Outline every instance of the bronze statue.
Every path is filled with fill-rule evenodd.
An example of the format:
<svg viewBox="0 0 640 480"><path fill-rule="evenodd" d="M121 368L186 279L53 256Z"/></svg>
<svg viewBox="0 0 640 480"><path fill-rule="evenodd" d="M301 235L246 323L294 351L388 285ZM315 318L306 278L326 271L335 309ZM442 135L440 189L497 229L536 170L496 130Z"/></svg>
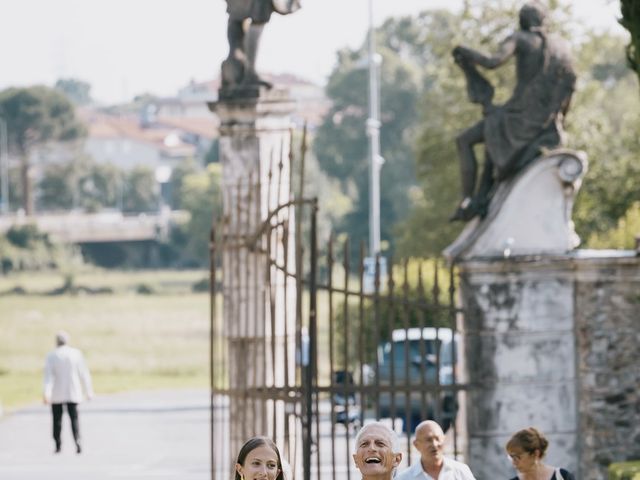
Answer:
<svg viewBox="0 0 640 480"><path fill-rule="evenodd" d="M229 55L223 62L221 68L221 75L222 81L221 96L250 96L258 94L260 86L271 88L271 84L260 78L255 70L256 58L260 39L264 26L269 20L272 13L289 14L300 8L299 0L226 0L229 17L227 33L229 44Z"/></svg>
<svg viewBox="0 0 640 480"><path fill-rule="evenodd" d="M456 140L461 166L462 188L463 199L450 220L468 221L479 214L481 218L486 215L493 185L517 173L544 150L559 147L563 140L563 120L568 110L576 79L570 58L567 42L555 35L548 34L545 29L546 9L539 3L531 0L520 9L520 29L504 40L496 54L489 56L459 45L452 51L455 61L465 73L470 101L483 105L483 119L459 135ZM477 65L491 69L498 67L506 62L513 55L516 60L517 84L510 99L503 105L492 105L493 87L476 69ZM480 183L476 186L478 165L472 146L482 142L485 144L485 163Z"/></svg>

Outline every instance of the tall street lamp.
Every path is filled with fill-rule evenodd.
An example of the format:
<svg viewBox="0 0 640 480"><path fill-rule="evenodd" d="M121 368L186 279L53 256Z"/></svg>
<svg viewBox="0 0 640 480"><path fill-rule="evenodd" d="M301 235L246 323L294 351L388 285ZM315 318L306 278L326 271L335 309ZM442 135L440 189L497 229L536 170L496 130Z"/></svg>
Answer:
<svg viewBox="0 0 640 480"><path fill-rule="evenodd" d="M1 202L1 212L5 215L9 213L9 168L7 126L6 121L0 117L0 186L1 190L0 194Z"/></svg>
<svg viewBox="0 0 640 480"><path fill-rule="evenodd" d="M381 58L376 52L373 16L373 0L369 0L369 27L368 50L368 69L369 77L368 106L369 114L366 124L366 129L369 140L369 245L369 254L375 257L380 251L380 170L384 160L380 153L380 104L379 67L381 63Z"/></svg>
<svg viewBox="0 0 640 480"><path fill-rule="evenodd" d="M380 74L382 59L380 55L376 53L375 34L373 15L373 0L369 0L368 70L369 78L368 101L368 117L366 123L366 131L369 138L369 256L364 259L363 291L370 293L376 290L375 280L377 276L381 286L386 275L387 266L385 257L380 256L380 171L384 161L380 151Z"/></svg>

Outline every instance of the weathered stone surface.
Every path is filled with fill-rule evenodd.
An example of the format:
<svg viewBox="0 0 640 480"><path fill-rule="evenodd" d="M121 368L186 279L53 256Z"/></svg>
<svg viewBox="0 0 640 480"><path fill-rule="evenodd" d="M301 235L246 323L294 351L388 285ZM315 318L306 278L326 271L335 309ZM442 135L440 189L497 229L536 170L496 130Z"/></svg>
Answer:
<svg viewBox="0 0 640 480"><path fill-rule="evenodd" d="M594 252L578 251L568 255L469 260L460 264L462 298L465 309L465 342L468 376L472 383L466 402L469 439L469 462L477 478L509 478L514 472L504 454L504 446L510 435L522 427L537 426L550 438L549 463L565 466L576 473L576 478L595 480L605 478L607 464L640 457L640 370L640 259L631 252Z"/></svg>
<svg viewBox="0 0 640 480"><path fill-rule="evenodd" d="M482 257L507 257L515 255L554 254L565 254L579 245L579 239L575 233L571 216L574 198L578 191L587 168L587 162L585 153L560 150L536 159L523 171L513 179L500 183L492 199L487 216L483 220L477 217L470 221L457 240L444 250L444 255L449 258L466 259Z"/></svg>
<svg viewBox="0 0 640 480"><path fill-rule="evenodd" d="M640 347L640 257L614 262L607 262L601 259L581 262L576 273L579 280L576 285L576 337L578 350L577 365L579 377L579 427L582 433L580 440L581 459L585 467L581 478L588 480L606 478L606 468L610 463L640 458Z"/></svg>
<svg viewBox="0 0 640 480"><path fill-rule="evenodd" d="M273 90L258 98L237 98L222 100L209 106L220 118L220 161L222 165L223 220L221 240L224 244L222 259L223 282L224 336L227 342L230 388L241 390L284 385L285 379L295 377L295 303L295 282L287 279L283 272L270 266L259 248L253 248L252 242L266 243L260 233L266 230L262 222L275 222L286 225L293 220L291 211L280 210L276 216L269 216L271 211L288 202L290 197L290 170L289 159L292 122L290 118L294 105L284 91ZM284 437L285 422L274 422L274 416L284 419L284 403L276 407L266 401L239 397L230 403L230 451L237 451L247 438L260 433L276 438ZM286 250L282 247L285 236L289 247L293 247L292 229L279 229L267 240L273 244L272 259L281 265L288 261L289 271L294 270L292 249ZM216 458L223 465L229 458ZM288 359L287 367L274 367L285 365L284 358Z"/></svg>

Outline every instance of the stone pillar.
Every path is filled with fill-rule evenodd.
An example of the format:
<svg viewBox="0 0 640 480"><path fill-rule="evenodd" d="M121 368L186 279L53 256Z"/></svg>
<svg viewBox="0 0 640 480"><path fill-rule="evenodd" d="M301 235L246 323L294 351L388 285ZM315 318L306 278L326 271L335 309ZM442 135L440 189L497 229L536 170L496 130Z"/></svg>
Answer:
<svg viewBox="0 0 640 480"><path fill-rule="evenodd" d="M513 179L499 185L485 219L474 219L444 253L459 266L461 303L464 311L465 357L470 389L466 398L469 464L477 479L510 478L516 474L503 448L511 435L522 428L536 426L550 441L546 462L568 468L581 480L605 479L607 463L640 458L640 416L638 386L640 382L639 316L640 304L640 258L635 251L575 251L578 241L571 220L571 207L586 167L584 154L567 151L557 151L537 160Z"/></svg>
<svg viewBox="0 0 640 480"><path fill-rule="evenodd" d="M565 255L537 257L519 256L507 259L480 259L464 261L460 265L462 303L465 311L465 341L468 374L472 383L467 402L470 465L477 478L509 478L514 472L505 454L504 445L515 431L532 425L540 428L550 441L547 459L550 464L566 467L582 480L598 480L606 477L608 463L640 458L640 367L640 350L637 346L640 339L640 258L633 251L576 251Z"/></svg>
<svg viewBox="0 0 640 480"><path fill-rule="evenodd" d="M273 418L275 409L272 401L255 399L257 388L284 385L285 371L291 384L295 378L295 316L294 312L295 284L275 268L268 269L268 259L264 251L271 247L271 256L281 264L287 255L289 272L294 271L292 230L289 230L288 251L284 251L282 237L260 235L260 226L277 206L290 200L290 173L289 156L292 123L290 117L295 105L285 91L273 89L255 98L224 99L209 106L219 116L220 128L219 150L222 173L223 210L225 219L223 246L223 308L224 335L228 342L229 388L240 393L231 399L229 407L230 421L231 452L237 452L244 441L255 435L267 435L274 439L281 438L284 425L283 406L276 414L280 420L276 425ZM292 210L288 209L271 218L271 222L292 222ZM245 245L245 241L254 239L255 245ZM288 362L283 361L285 348L288 355ZM250 391L254 392L245 398L241 393Z"/></svg>
<svg viewBox="0 0 640 480"><path fill-rule="evenodd" d="M506 259L464 261L459 267L465 324L465 342L468 376L472 385L467 397L467 417L469 464L478 479L509 478L516 475L503 448L511 435L522 428L535 426L543 431L550 441L548 462L575 470L578 464L578 446L577 389L574 299L574 282L571 263L563 257L541 259L523 256Z"/></svg>

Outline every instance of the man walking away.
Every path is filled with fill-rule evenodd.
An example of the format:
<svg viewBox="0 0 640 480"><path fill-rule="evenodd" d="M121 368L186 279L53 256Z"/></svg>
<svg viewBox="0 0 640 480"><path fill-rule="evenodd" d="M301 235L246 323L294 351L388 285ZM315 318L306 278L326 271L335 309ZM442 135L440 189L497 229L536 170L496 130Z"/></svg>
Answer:
<svg viewBox="0 0 640 480"><path fill-rule="evenodd" d="M56 349L47 354L44 371L44 403L52 405L53 425L53 436L55 443L55 453L59 453L61 449L61 433L63 410L64 405L71 420L71 427L76 446L76 451L79 455L82 450L77 407L84 397L91 400L93 393L90 374L81 351L68 345L69 335L65 332L61 331L56 334Z"/></svg>

